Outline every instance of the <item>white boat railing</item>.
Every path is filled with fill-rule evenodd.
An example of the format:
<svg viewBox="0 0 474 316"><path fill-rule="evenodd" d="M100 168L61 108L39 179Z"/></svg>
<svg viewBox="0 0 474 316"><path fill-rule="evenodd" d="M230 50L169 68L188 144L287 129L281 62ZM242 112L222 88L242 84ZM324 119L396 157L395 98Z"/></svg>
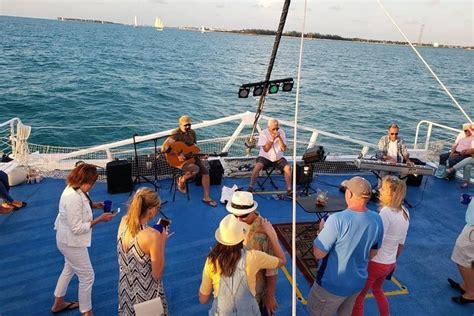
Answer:
<svg viewBox="0 0 474 316"><path fill-rule="evenodd" d="M28 143L29 153L28 164L41 170L68 170L72 168L77 160L85 160L103 167L108 162L114 159L128 159L134 156L133 138L85 148L50 146ZM255 114L250 111L222 118L193 124L193 129L199 130L198 135L213 135L198 142L202 152L219 154L226 153L228 158L248 158L255 157L258 153L258 148L252 150L251 154L246 153L244 144L254 120ZM292 151L292 146L296 146L299 157L303 154L305 149L316 144L324 146L326 152L331 152L327 160L345 160L377 150L377 144L370 143L354 139L349 136L341 135L298 124L299 142L293 145L291 131L294 126L293 122L279 119L280 125L287 128L288 152ZM419 156L431 162L437 161L437 156L444 147L452 142L460 130L429 121L423 120L418 123L415 138L413 151L415 156ZM14 153L16 126L22 122L17 117L0 124L0 150L6 153ZM134 141L143 145L136 148L140 154L148 154L154 149L151 142L147 143L147 141L159 140L158 148L173 130L167 130L142 136L136 136ZM271 118L262 114L257 127L257 133L266 127L266 122ZM212 134L216 130L223 133L233 132L223 136ZM215 125L233 124L233 129L225 125L223 129Z"/></svg>

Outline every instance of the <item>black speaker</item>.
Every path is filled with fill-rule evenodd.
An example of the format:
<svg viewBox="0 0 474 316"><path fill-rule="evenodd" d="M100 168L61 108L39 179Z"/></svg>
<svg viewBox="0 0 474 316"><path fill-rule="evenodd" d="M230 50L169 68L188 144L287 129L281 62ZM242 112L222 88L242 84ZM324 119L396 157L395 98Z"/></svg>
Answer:
<svg viewBox="0 0 474 316"><path fill-rule="evenodd" d="M296 184L300 185L303 184L309 184L312 182L313 178L313 170L314 168L312 164L306 164L303 162L298 162L296 165Z"/></svg>
<svg viewBox="0 0 474 316"><path fill-rule="evenodd" d="M131 163L125 160L116 160L106 164L107 186L107 190L109 194L119 193L130 192L133 186L132 183L132 167Z"/></svg>

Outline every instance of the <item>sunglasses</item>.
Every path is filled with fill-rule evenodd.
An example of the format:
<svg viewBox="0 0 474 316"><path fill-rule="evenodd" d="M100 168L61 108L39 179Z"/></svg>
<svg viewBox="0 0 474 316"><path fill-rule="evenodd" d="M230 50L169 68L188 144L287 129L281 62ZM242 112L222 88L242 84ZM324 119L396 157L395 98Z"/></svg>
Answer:
<svg viewBox="0 0 474 316"><path fill-rule="evenodd" d="M249 213L242 215L238 215L234 214L234 217L238 219L244 219L248 217L250 213Z"/></svg>
<svg viewBox="0 0 474 316"><path fill-rule="evenodd" d="M184 124L184 127L191 127L191 125L189 122L188 124Z"/></svg>
<svg viewBox="0 0 474 316"><path fill-rule="evenodd" d="M472 132L469 130L464 130L464 132Z"/></svg>
<svg viewBox="0 0 474 316"><path fill-rule="evenodd" d="M398 133L390 133L390 135L398 135Z"/></svg>
<svg viewBox="0 0 474 316"><path fill-rule="evenodd" d="M277 128L273 128L270 130L274 131L278 131L279 129L279 127L275 127Z"/></svg>

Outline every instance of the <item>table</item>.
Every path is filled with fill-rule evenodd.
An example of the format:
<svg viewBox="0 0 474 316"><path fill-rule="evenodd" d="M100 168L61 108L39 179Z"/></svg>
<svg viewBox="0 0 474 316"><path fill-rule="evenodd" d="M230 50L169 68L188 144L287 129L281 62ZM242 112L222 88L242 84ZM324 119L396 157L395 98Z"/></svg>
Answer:
<svg viewBox="0 0 474 316"><path fill-rule="evenodd" d="M298 238L305 233L316 226L325 215L341 211L347 208L347 205L344 197L339 197L330 195L329 194L325 205L316 205L316 194L306 196L299 196L296 201L303 209L306 213L313 213L317 215L317 220L310 226L296 236ZM311 246L307 251L304 252L303 256L307 253L312 250Z"/></svg>
<svg viewBox="0 0 474 316"><path fill-rule="evenodd" d="M316 202L316 194L306 196L299 196L296 201L303 209L306 213L315 213L319 221L327 214L341 211L347 208L347 205L344 197L340 197L329 195L325 205L316 205L315 200Z"/></svg>

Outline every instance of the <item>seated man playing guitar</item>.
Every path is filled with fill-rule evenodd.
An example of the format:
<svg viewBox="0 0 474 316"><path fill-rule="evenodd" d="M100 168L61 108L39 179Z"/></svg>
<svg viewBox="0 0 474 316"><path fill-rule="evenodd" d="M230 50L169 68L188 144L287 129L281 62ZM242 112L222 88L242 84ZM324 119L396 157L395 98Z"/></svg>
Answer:
<svg viewBox="0 0 474 316"><path fill-rule="evenodd" d="M179 117L179 127L175 129L164 143L162 149L166 156L168 163L173 167L180 169L184 171L184 175L178 178L176 184L179 191L186 194L186 187L185 182L189 179L194 177L199 174L202 176L203 197L202 201L207 204L213 207L217 207L217 203L209 196L210 179L208 170L202 163L199 158L199 149L196 145L197 139L195 131L191 129L191 118L187 115Z"/></svg>

